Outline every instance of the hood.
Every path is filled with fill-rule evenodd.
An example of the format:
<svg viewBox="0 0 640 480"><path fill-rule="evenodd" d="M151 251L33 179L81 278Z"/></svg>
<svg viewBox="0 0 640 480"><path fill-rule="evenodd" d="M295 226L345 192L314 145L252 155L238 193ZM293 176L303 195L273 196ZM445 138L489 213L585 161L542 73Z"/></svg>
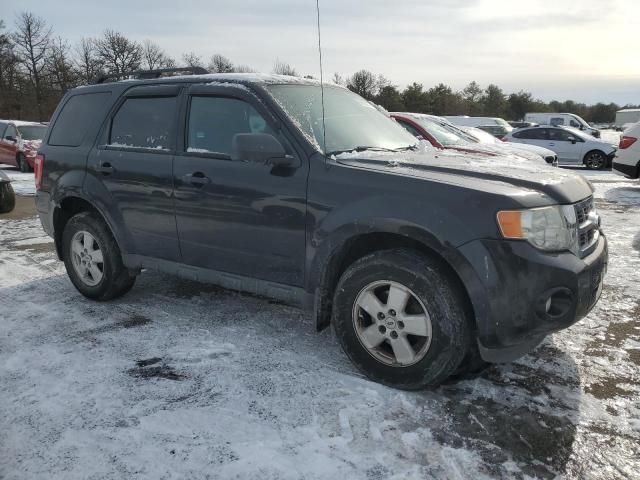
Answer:
<svg viewBox="0 0 640 480"><path fill-rule="evenodd" d="M547 148L541 146L522 143L505 142L505 147L514 150L525 150L531 152L536 153L544 157L547 156L556 156L555 152Z"/></svg>
<svg viewBox="0 0 640 480"><path fill-rule="evenodd" d="M491 156L445 150L428 149L414 152L380 152L370 151L345 153L333 158L338 163L354 167L379 171L390 174L409 176L432 181L438 181L470 187L513 196L525 196L532 193L543 194L549 197L550 202L564 204L574 203L593 195L593 186L581 175L569 171L551 167L543 163L532 162L515 155L499 155Z"/></svg>
<svg viewBox="0 0 640 480"><path fill-rule="evenodd" d="M472 144L470 145L465 145L455 146L455 150L463 151L471 153L475 152L479 152L492 155L493 156L511 156L516 155L529 161L539 164L546 164L543 158L537 153L531 152L524 149L520 149L514 148L508 145L496 144Z"/></svg>

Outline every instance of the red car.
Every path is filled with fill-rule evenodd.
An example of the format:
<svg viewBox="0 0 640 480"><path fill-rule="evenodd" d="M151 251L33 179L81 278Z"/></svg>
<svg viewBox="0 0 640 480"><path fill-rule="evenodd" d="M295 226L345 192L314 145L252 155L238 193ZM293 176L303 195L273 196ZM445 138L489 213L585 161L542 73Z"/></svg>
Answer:
<svg viewBox="0 0 640 480"><path fill-rule="evenodd" d="M35 158L48 125L42 123L7 120L0 120L0 163L18 166L22 172L28 172L33 170Z"/></svg>

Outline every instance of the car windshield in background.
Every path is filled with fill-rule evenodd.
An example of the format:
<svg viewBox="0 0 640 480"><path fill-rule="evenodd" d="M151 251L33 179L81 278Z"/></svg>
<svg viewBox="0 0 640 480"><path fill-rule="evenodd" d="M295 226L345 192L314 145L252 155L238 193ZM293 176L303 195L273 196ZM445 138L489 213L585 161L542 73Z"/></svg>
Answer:
<svg viewBox="0 0 640 480"><path fill-rule="evenodd" d="M490 144L501 143L498 139L491 134L479 128L474 128L470 134L474 136L480 143L486 144Z"/></svg>
<svg viewBox="0 0 640 480"><path fill-rule="evenodd" d="M424 128L443 146L462 145L471 143L471 140L465 137L462 132L458 133L452 128L447 127L425 117L415 117L414 120L416 121Z"/></svg>
<svg viewBox="0 0 640 480"><path fill-rule="evenodd" d="M42 140L44 136L47 127L43 126L20 126L19 130L23 140Z"/></svg>
<svg viewBox="0 0 640 480"><path fill-rule="evenodd" d="M416 139L395 122L380 112L372 105L361 97L343 88L325 86L324 95L326 139L323 136L322 91L319 85L271 85L266 87L289 116L293 118L303 132L315 141L322 152L329 154L355 150L399 150L411 148L417 144Z"/></svg>

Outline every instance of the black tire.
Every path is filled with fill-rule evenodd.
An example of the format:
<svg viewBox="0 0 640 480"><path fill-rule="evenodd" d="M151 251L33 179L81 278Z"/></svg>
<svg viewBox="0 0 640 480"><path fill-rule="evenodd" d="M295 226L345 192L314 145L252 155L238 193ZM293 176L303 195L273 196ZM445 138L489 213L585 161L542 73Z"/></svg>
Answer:
<svg viewBox="0 0 640 480"><path fill-rule="evenodd" d="M593 170L602 170L608 168L609 162L607 156L601 151L596 150L592 150L587 153L584 157L583 162L588 169Z"/></svg>
<svg viewBox="0 0 640 480"><path fill-rule="evenodd" d="M15 206L15 194L13 189L10 183L6 182L7 183L0 183L0 214L8 213L14 210Z"/></svg>
<svg viewBox="0 0 640 480"><path fill-rule="evenodd" d="M94 212L82 212L72 217L65 226L62 237L63 258L67 272L76 289L86 297L94 300L103 301L110 300L121 296L128 292L134 285L136 278L123 264L120 250L110 230L103 220ZM99 283L93 286L87 285L75 268L72 261L71 242L75 235L84 230L93 236L103 256L102 270L103 276Z"/></svg>
<svg viewBox="0 0 640 480"><path fill-rule="evenodd" d="M332 323L337 337L344 351L358 369L374 381L400 389L413 390L439 385L455 372L467 354L471 334L469 314L466 310L464 297L446 269L438 262L417 252L404 249L392 249L373 253L354 262L342 275L335 290ZM431 342L423 357L416 363L406 366L386 364L376 358L359 340L353 316L355 300L366 286L380 280L396 282L411 290L425 306L431 320Z"/></svg>
<svg viewBox="0 0 640 480"><path fill-rule="evenodd" d="M19 153L17 157L17 164L21 172L26 173L28 173L32 171L32 170L25 157L22 153Z"/></svg>

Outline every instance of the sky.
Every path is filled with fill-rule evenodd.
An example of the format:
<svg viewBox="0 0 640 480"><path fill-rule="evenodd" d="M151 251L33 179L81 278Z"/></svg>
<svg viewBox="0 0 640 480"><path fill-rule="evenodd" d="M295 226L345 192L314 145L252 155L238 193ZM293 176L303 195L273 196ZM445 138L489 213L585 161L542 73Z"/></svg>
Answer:
<svg viewBox="0 0 640 480"><path fill-rule="evenodd" d="M386 77L401 88L415 81L428 88L441 82L460 90L473 79L484 86L494 82L508 92L524 90L545 101L571 99L587 103L608 102L640 104L640 40L640 0L529 0L525 2L509 0L319 0L325 78L331 78L336 71L344 77L363 68ZM56 34L75 44L81 37L97 37L107 28L116 30L135 40L151 39L176 58L191 50L206 59L215 53L222 53L235 63L248 65L258 71L271 71L276 58L289 63L301 73L319 77L316 0L110 0L2 0L1 17L10 27L19 11L26 10L39 14L52 25Z"/></svg>

